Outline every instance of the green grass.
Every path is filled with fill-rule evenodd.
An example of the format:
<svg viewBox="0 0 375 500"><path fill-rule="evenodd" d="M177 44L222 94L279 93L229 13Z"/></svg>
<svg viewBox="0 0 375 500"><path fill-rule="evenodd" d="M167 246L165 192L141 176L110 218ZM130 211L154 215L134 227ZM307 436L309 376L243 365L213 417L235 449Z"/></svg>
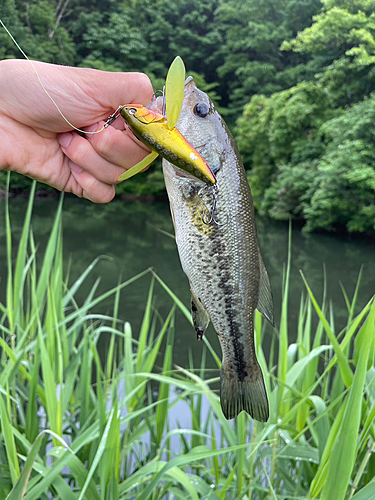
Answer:
<svg viewBox="0 0 375 500"><path fill-rule="evenodd" d="M61 222L62 200L58 208L47 246L43 253L37 251L30 222L33 200L32 190L22 234L18 242L13 241L8 206L5 210L8 272L6 302L0 306L0 499L109 499L255 499L283 499L366 500L375 497L375 396L374 335L375 305L373 299L356 314L357 287L352 300L344 293L347 305L347 323L342 331L336 331L333 312L327 300L320 304L306 282L306 293L300 303L297 332L289 330L288 319L289 262L285 271L284 294L279 332L275 332L269 361L263 354L261 340L264 330L261 315L256 315L256 339L259 359L264 372L271 406L270 421L264 424L252 421L244 412L233 422L227 422L221 411L217 391L218 371L206 369L206 358L211 355L219 368L219 358L205 338L200 366L179 367L173 364L173 346L175 335L175 315L182 313L191 323L190 312L161 278L149 270L99 295L96 281L82 304L77 303L76 294L98 261L94 260L74 283L70 281L63 268ZM150 282L141 329L135 336L130 324L118 319L120 292L142 277ZM171 309L163 321L152 306L156 286L170 295ZM189 428L172 427L170 416L180 402L185 404L184 417L189 416ZM109 315L98 314L96 306L112 296L114 311ZM99 340L105 337L109 346L105 355L98 350Z"/></svg>

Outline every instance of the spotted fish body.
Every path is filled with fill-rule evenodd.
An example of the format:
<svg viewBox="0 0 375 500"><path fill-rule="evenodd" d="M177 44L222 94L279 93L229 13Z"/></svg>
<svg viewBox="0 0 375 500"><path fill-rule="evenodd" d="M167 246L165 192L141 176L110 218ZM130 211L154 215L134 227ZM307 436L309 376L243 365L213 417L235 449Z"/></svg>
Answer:
<svg viewBox="0 0 375 500"><path fill-rule="evenodd" d="M243 409L257 420L266 421L269 415L268 401L262 373L256 357L254 341L254 314L257 307L272 323L272 300L268 276L263 264L259 250L251 192L237 148L229 131L207 95L197 88L193 79L186 80L184 104L177 127L181 133L206 161L216 176L218 187L210 187L164 160L163 169L176 235L176 241L183 269L189 280L192 296L192 314L197 335L200 340L210 320L218 334L223 354L221 374L220 395L222 410L227 419L235 418Z"/></svg>

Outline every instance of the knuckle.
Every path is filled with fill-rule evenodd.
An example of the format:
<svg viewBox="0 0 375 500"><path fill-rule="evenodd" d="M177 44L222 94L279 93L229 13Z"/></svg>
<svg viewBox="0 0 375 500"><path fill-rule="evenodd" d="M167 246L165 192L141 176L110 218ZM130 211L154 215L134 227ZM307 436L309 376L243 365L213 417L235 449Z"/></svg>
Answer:
<svg viewBox="0 0 375 500"><path fill-rule="evenodd" d="M91 192L94 197L95 195L95 194L98 189L98 183L101 181L99 181L94 177L90 175L85 179L84 184L84 186L83 187L86 192L91 194Z"/></svg>
<svg viewBox="0 0 375 500"><path fill-rule="evenodd" d="M110 127L102 133L95 137L95 140L91 140L93 148L102 156L108 156L113 147L113 143L111 131Z"/></svg>
<svg viewBox="0 0 375 500"><path fill-rule="evenodd" d="M136 76L137 88L137 94L142 97L142 96L146 96L147 98L153 94L153 89L150 78L145 74L143 73L136 73L135 78Z"/></svg>
<svg viewBox="0 0 375 500"><path fill-rule="evenodd" d="M68 151L69 158L75 163L79 165L87 165L88 157L89 159L90 147L91 147L88 141L80 137L74 142L70 151Z"/></svg>
<svg viewBox="0 0 375 500"><path fill-rule="evenodd" d="M106 193L103 194L101 203L107 203L111 201L114 198L115 194L115 190L114 186L109 186L106 192Z"/></svg>
<svg viewBox="0 0 375 500"><path fill-rule="evenodd" d="M97 189L93 190L86 186L85 191L86 194L88 199L95 203L104 204L109 202L113 199L115 195L115 191L114 186L107 185L103 185L102 184L101 189Z"/></svg>
<svg viewBox="0 0 375 500"><path fill-rule="evenodd" d="M152 90L152 86L150 78L144 73L137 73L138 78L140 87L141 87L147 90Z"/></svg>
<svg viewBox="0 0 375 500"><path fill-rule="evenodd" d="M86 178L83 186L84 192L84 196L91 200L92 202L97 203L107 203L113 199L115 195L115 189L113 185L107 184L100 181L94 177L90 176L91 177Z"/></svg>

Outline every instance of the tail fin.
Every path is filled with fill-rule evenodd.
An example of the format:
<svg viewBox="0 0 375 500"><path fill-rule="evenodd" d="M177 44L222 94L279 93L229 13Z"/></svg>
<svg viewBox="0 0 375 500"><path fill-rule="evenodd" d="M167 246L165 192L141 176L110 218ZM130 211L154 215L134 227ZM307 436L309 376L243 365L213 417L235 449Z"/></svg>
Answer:
<svg viewBox="0 0 375 500"><path fill-rule="evenodd" d="M222 410L224 415L228 420L236 417L240 412L244 410L254 419L263 422L267 421L269 417L269 407L267 395L262 372L258 364L250 375L241 381L237 377L229 376L222 367L220 377L220 398Z"/></svg>

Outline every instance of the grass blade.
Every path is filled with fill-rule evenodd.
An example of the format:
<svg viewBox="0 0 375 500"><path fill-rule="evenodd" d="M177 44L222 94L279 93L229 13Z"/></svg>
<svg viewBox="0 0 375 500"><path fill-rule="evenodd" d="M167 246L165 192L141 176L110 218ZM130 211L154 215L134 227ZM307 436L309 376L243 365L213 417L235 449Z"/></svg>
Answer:
<svg viewBox="0 0 375 500"><path fill-rule="evenodd" d="M27 459L24 466L21 474L17 482L10 493L5 500L19 500L24 497L26 491L27 483L29 479L33 466L42 444L43 439L45 434L43 432L38 435L31 448L28 454Z"/></svg>
<svg viewBox="0 0 375 500"><path fill-rule="evenodd" d="M20 476L20 471L17 454L17 450L14 437L13 429L9 415L5 404L2 396L0 394L0 417L2 434L5 444L5 449L9 467L10 475L13 485L16 484Z"/></svg>
<svg viewBox="0 0 375 500"><path fill-rule="evenodd" d="M336 443L333 449L329 467L328 477L322 491L321 500L329 500L333 498L336 500L344 500L346 495L354 465L356 455L357 439L361 419L362 407L363 391L366 375L368 358L370 347L374 340L375 308L375 301L374 301L369 315L359 335L362 335L363 343L350 392L346 409ZM340 477L340 481L336 480Z"/></svg>

